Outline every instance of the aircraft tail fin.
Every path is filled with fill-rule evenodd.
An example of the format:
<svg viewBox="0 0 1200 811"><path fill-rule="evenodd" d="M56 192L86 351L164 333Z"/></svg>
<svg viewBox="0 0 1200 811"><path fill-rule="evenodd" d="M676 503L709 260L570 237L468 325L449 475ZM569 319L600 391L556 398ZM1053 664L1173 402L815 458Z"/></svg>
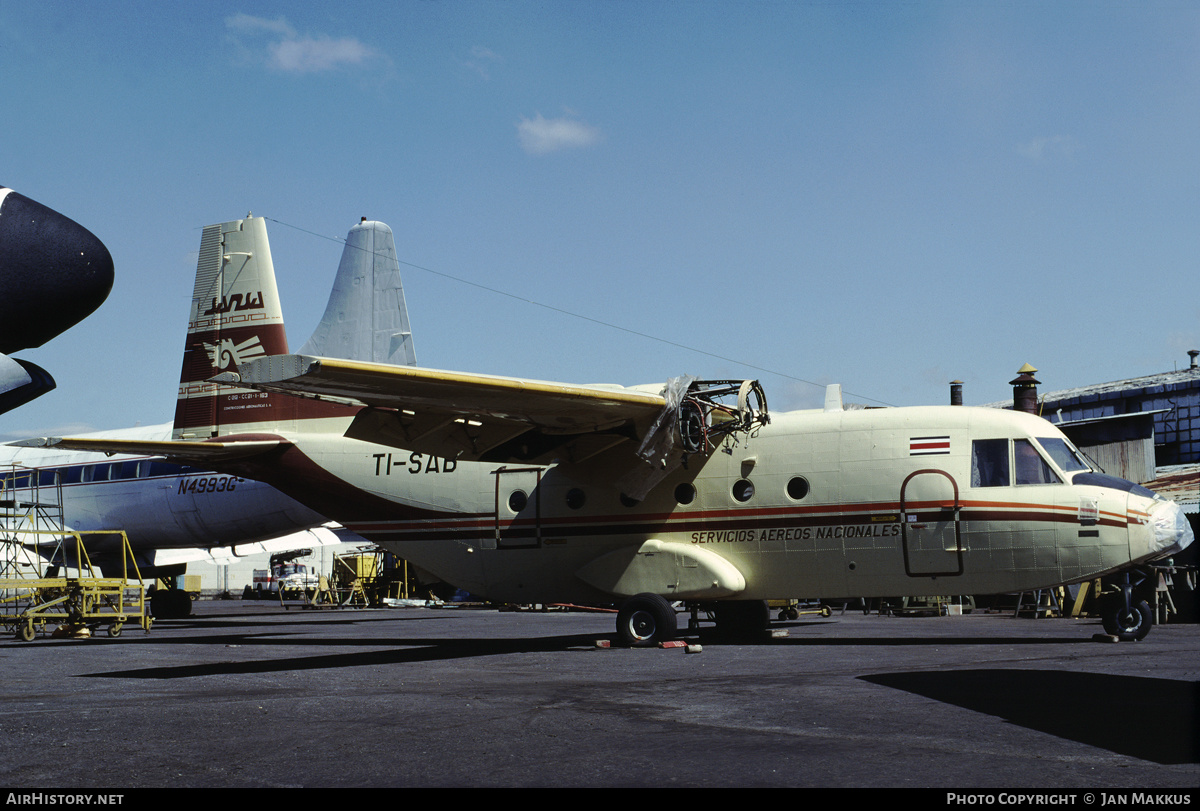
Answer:
<svg viewBox="0 0 1200 811"><path fill-rule="evenodd" d="M199 439L246 431L254 423L261 429L279 421L320 414L300 414L299 399L209 382L216 373L236 371L237 364L258 357L288 353L288 345L264 218L246 218L203 228L172 436L176 439Z"/></svg>
<svg viewBox="0 0 1200 811"><path fill-rule="evenodd" d="M298 354L401 365L417 365L392 230L382 222L364 220L349 231L327 307L320 323Z"/></svg>

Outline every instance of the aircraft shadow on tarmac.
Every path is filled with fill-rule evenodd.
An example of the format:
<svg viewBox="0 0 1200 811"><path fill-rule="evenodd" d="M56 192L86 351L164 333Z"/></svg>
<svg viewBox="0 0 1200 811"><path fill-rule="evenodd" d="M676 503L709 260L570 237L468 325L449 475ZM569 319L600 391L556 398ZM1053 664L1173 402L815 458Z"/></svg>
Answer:
<svg viewBox="0 0 1200 811"><path fill-rule="evenodd" d="M354 614L338 620L328 617L308 619L298 613L277 624L255 624L253 631L246 629L246 615L236 615L170 620L171 627L208 631L200 635L160 637L148 636L142 644L265 648L302 646L313 650L334 649L336 653L236 661L224 661L79 674L83 677L150 679L167 679L236 674L280 672L411 663L512 654L593 649L597 640L610 637L606 633L504 638L440 636L436 635L390 636L359 635L350 630L358 623ZM1033 644L1064 644L1060 638L996 637L921 637L781 638L754 639L723 634L707 626L698 632L682 632L680 636L710 644L728 645L883 646ZM341 625L349 630L344 637L308 637L298 626L318 624L322 626ZM345 652L346 647L393 648L389 650ZM90 644L125 644L129 641L93 639ZM786 626L822 625L818 623L792 623ZM78 644L72 641L51 644ZM432 619L422 615L422 623Z"/></svg>
<svg viewBox="0 0 1200 811"><path fill-rule="evenodd" d="M336 640L326 639L315 641L269 630L258 633L226 634L177 641L193 644L244 647L302 646L316 648L377 647L385 649L353 652L340 651L321 655L215 662L81 674L90 678L172 679L222 675L267 673L369 666L413 664L420 662L524 653L566 651L570 649L594 649L597 635L581 634L532 638L360 637L354 636Z"/></svg>
<svg viewBox="0 0 1200 811"><path fill-rule="evenodd" d="M861 680L906 691L1004 719L1010 723L1128 756L1166 765L1200 762L1196 737L1199 682L1081 672L997 669L890 673L861 676Z"/></svg>

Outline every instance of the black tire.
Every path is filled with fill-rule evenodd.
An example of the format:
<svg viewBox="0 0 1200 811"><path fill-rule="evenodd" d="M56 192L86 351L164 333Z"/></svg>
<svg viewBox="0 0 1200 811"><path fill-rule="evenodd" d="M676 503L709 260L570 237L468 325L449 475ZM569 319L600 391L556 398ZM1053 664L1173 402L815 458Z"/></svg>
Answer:
<svg viewBox="0 0 1200 811"><path fill-rule="evenodd" d="M155 590L150 596L150 613L156 619L168 619L169 604L166 590Z"/></svg>
<svg viewBox="0 0 1200 811"><path fill-rule="evenodd" d="M722 635L752 635L761 633L769 627L770 619L770 609L766 600L759 601L722 601L715 604L714 611L717 629Z"/></svg>
<svg viewBox="0 0 1200 811"><path fill-rule="evenodd" d="M188 592L178 589L168 589L166 590L156 590L151 597L151 614L157 619L179 619L189 617L192 611L192 601Z"/></svg>
<svg viewBox="0 0 1200 811"><path fill-rule="evenodd" d="M1146 601L1137 602L1130 609L1126 611L1123 599L1116 599L1111 601L1102 614L1102 620L1105 631L1112 636L1116 636L1123 641L1140 641L1148 635L1152 625L1152 613Z"/></svg>
<svg viewBox="0 0 1200 811"><path fill-rule="evenodd" d="M644 593L635 596L626 601L619 610L617 618L617 634L622 643L634 647L649 647L675 638L678 630L675 610L665 598L658 594Z"/></svg>

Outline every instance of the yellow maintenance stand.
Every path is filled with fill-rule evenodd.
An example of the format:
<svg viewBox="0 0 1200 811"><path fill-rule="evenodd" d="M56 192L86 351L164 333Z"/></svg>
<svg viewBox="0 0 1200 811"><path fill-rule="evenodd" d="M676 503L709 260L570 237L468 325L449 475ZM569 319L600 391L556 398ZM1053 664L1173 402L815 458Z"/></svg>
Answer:
<svg viewBox="0 0 1200 811"><path fill-rule="evenodd" d="M81 533L58 530L40 530L22 529L19 537L3 538L9 550L5 559L14 561L30 540L25 536L52 535L61 541L56 557L61 556L65 576L28 576L27 566L5 565L0 581L0 624L15 632L17 638L27 642L34 640L40 628L44 633L46 624L55 624L67 632L76 633L85 628L92 630L106 625L109 637L119 637L125 624L135 620L148 633L152 620L146 609L145 590L124 531L92 532L88 535L119 535L122 552L122 576L102 577L89 559Z"/></svg>

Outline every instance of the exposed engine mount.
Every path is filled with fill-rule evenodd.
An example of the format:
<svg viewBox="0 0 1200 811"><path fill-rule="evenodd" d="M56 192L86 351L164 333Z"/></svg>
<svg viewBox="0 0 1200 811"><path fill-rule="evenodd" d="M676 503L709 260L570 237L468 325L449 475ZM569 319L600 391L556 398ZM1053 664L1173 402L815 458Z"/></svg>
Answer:
<svg viewBox="0 0 1200 811"><path fill-rule="evenodd" d="M705 453L717 445L723 437L735 432L749 432L770 422L764 390L757 380L699 380L692 382L679 404L677 422L680 444L686 453Z"/></svg>

